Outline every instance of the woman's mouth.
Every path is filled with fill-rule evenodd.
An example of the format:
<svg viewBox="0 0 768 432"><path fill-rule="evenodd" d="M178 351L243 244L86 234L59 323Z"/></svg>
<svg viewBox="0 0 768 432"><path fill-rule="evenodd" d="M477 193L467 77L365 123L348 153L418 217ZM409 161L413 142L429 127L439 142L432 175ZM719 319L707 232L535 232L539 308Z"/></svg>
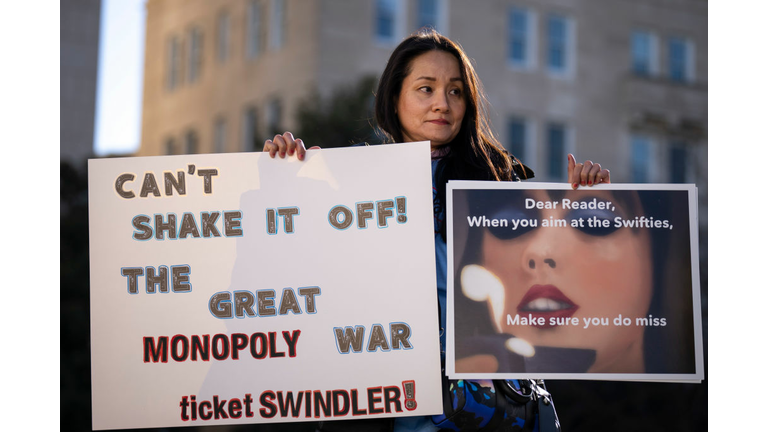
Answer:
<svg viewBox="0 0 768 432"><path fill-rule="evenodd" d="M518 304L517 309L519 315L528 315L534 319L532 326L543 329L557 327L564 324L566 320L573 316L579 307L555 286L551 285L533 285L526 293L520 303Z"/></svg>
<svg viewBox="0 0 768 432"><path fill-rule="evenodd" d="M434 119L436 120L432 120L428 121L428 122L439 125L448 125L450 124L447 120L443 119Z"/></svg>

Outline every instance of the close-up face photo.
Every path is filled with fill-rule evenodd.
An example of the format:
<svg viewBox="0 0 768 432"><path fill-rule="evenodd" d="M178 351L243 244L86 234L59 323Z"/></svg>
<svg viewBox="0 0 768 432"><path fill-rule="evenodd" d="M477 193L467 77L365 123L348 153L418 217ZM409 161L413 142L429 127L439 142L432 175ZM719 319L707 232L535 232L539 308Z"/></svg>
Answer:
<svg viewBox="0 0 768 432"><path fill-rule="evenodd" d="M491 218L538 220L538 227L491 227L483 230L481 255L483 267L498 278L503 288L503 307L495 307L503 313L494 317L498 330L524 340L534 346L544 346L591 349L596 351L596 359L590 371L611 372L642 372L643 328L634 326L614 326L613 319L619 314L632 320L646 316L652 296L652 270L648 231L614 227L614 216L628 217L627 210L615 200L610 191L565 192L561 198L553 197L543 190L532 190L524 195L532 209L510 209L502 207ZM567 203L593 201L604 208L589 209L571 208ZM508 317L516 316L534 321L532 325L509 324ZM544 222L559 221L566 221L565 226L543 226ZM608 318L608 326L599 320ZM591 324L585 329L585 319ZM604 221L608 221L608 227L603 227Z"/></svg>
<svg viewBox="0 0 768 432"><path fill-rule="evenodd" d="M641 377L650 374L690 373L694 370L695 320L692 299L689 193L683 190L625 189L614 187L572 190L567 187L487 188L478 185L455 185L452 190L453 328L457 374L500 374L523 373L552 374L550 378L570 379L579 374L632 377Z"/></svg>

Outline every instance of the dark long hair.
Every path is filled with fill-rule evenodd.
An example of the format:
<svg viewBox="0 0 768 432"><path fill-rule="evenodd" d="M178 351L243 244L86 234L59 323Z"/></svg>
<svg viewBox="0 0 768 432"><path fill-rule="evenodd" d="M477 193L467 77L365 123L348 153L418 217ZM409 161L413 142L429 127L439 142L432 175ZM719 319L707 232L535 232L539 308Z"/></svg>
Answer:
<svg viewBox="0 0 768 432"><path fill-rule="evenodd" d="M401 125L395 110L404 80L412 70L411 63L416 57L431 51L444 51L454 56L458 61L464 86L464 93L466 108L459 133L448 145L449 151L439 162L436 174L436 182L438 197L441 203L445 203L445 186L448 180L456 179L467 180L517 180L532 177L534 172L524 168L514 157L506 152L492 131L486 108L487 102L480 82L470 60L459 45L432 29L427 28L420 30L401 42L393 52L380 79L376 95L375 112L376 121L390 142L402 142L404 138ZM444 226L440 229L444 236Z"/></svg>

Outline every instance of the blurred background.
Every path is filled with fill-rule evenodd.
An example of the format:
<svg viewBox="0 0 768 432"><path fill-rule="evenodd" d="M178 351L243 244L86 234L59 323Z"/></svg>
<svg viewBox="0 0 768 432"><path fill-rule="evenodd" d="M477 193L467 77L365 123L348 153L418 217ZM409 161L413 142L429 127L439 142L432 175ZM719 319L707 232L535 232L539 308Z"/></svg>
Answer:
<svg viewBox="0 0 768 432"><path fill-rule="evenodd" d="M256 151L275 133L291 130L309 145L336 147L363 141L378 142L372 112L374 87L391 51L404 37L423 26L431 26L462 45L474 64L487 92L493 128L503 144L536 172L536 181L565 181L567 153L574 153L579 160L592 159L611 169L613 182L652 183L695 183L699 190L699 221L701 285L706 364L707 349L708 3L704 0L239 0L61 0L61 425L68 430L90 430L89 284L80 276L88 273L87 204L86 158ZM707 380L700 384L636 383L549 380L564 430L697 431L707 429ZM296 425L269 430L295 430Z"/></svg>

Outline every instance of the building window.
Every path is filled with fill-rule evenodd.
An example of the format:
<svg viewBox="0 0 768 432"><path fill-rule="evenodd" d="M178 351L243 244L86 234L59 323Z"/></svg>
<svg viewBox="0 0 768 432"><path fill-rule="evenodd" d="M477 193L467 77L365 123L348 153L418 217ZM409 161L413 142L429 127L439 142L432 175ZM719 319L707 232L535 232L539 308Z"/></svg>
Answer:
<svg viewBox="0 0 768 432"><path fill-rule="evenodd" d="M437 29L438 17L438 0L418 0L417 5L417 28L430 27Z"/></svg>
<svg viewBox="0 0 768 432"><path fill-rule="evenodd" d="M444 35L448 35L448 5L447 0L417 0L416 11L416 29L425 28L433 28Z"/></svg>
<svg viewBox="0 0 768 432"><path fill-rule="evenodd" d="M177 36L173 36L168 39L167 48L167 64L166 73L167 71L166 83L167 89L172 91L180 85L182 76L181 71L182 64L181 59L182 52L181 51L181 42Z"/></svg>
<svg viewBox="0 0 768 432"><path fill-rule="evenodd" d="M284 42L285 20L285 4L284 0L271 0L270 4L270 8L269 47L272 50L277 50L281 48Z"/></svg>
<svg viewBox="0 0 768 432"><path fill-rule="evenodd" d="M651 76L656 75L658 66L658 42L656 36L649 32L645 31L636 31L632 33L631 45L632 67L633 73L639 76Z"/></svg>
<svg viewBox="0 0 768 432"><path fill-rule="evenodd" d="M671 37L668 42L668 57L669 77L672 81L679 82L692 82L694 78L693 43L685 39L677 37Z"/></svg>
<svg viewBox="0 0 768 432"><path fill-rule="evenodd" d="M246 56L248 59L252 59L256 57L261 53L263 40L262 34L263 30L261 23L262 11L262 5L256 1L250 1L248 5L246 16Z"/></svg>
<svg viewBox="0 0 768 432"><path fill-rule="evenodd" d="M685 183L687 180L687 152L683 143L673 143L670 147L670 174L669 178L672 183Z"/></svg>
<svg viewBox="0 0 768 432"><path fill-rule="evenodd" d="M202 65L202 52L203 36L202 31L196 27L189 30L188 35L188 41L187 45L188 49L187 57L188 65L187 64L188 81L192 83L196 82L200 77Z"/></svg>
<svg viewBox="0 0 768 432"><path fill-rule="evenodd" d="M377 39L382 40L389 41L394 39L396 14L396 7L395 0L376 0L376 24L375 28Z"/></svg>
<svg viewBox="0 0 768 432"><path fill-rule="evenodd" d="M636 135L631 137L631 181L635 183L642 183L649 182L651 178L650 168L651 164L651 142L649 138L640 135Z"/></svg>
<svg viewBox="0 0 768 432"><path fill-rule="evenodd" d="M226 120L223 118L218 118L214 124L214 143L213 147L215 153L222 153L226 151Z"/></svg>
<svg viewBox="0 0 768 432"><path fill-rule="evenodd" d="M403 6L400 0L376 0L375 5L374 30L376 41L383 44L391 45L396 43L400 32L399 24L403 10Z"/></svg>
<svg viewBox="0 0 768 432"><path fill-rule="evenodd" d="M567 131L564 125L556 123L550 123L547 127L547 172L549 179L557 181L566 181L566 166L567 162L566 155L566 147Z"/></svg>
<svg viewBox="0 0 768 432"><path fill-rule="evenodd" d="M177 151L175 141L173 138L169 138L165 141L164 146L164 154L167 155L173 155L177 154Z"/></svg>
<svg viewBox="0 0 768 432"><path fill-rule="evenodd" d="M508 122L509 141L506 147L514 156L521 160L526 160L526 149L528 140L527 137L527 129L525 120L523 118L515 117L511 117Z"/></svg>
<svg viewBox="0 0 768 432"><path fill-rule="evenodd" d="M199 152L199 142L198 137L195 131L190 130L186 133L184 141L184 148L185 146L184 154L195 154Z"/></svg>
<svg viewBox="0 0 768 432"><path fill-rule="evenodd" d="M279 99L272 99L269 103L267 107L266 120L267 127L267 131L269 135L274 135L278 134L283 133L282 126L282 105Z"/></svg>
<svg viewBox="0 0 768 432"><path fill-rule="evenodd" d="M254 150L259 151L263 148L263 143L257 143L258 136L257 135L257 111L255 107L249 106L244 109L242 121L241 146L241 151L250 151Z"/></svg>
<svg viewBox="0 0 768 432"><path fill-rule="evenodd" d="M532 68L534 64L535 42L535 34L536 36L534 16L530 11L516 7L511 7L508 17L508 50L507 57L509 62L513 67L526 68Z"/></svg>
<svg viewBox="0 0 768 432"><path fill-rule="evenodd" d="M219 14L217 24L217 34L216 55L217 59L220 63L224 63L228 60L229 56L230 32L230 17L228 13L224 12Z"/></svg>
<svg viewBox="0 0 768 432"><path fill-rule="evenodd" d="M574 35L572 28L573 26L569 19L558 15L550 15L547 20L547 60L548 70L552 73L558 75L564 75L572 72L574 64L574 52L572 48Z"/></svg>

